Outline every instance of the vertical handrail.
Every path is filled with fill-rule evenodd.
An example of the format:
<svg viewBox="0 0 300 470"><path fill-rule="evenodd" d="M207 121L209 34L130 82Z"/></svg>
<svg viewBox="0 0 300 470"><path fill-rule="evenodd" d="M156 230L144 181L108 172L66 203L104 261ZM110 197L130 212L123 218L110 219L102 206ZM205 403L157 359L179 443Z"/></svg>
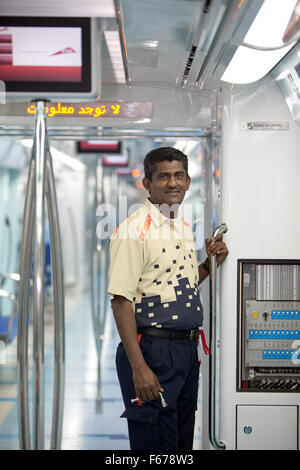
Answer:
<svg viewBox="0 0 300 470"><path fill-rule="evenodd" d="M101 388L101 356L103 341L103 327L105 315L105 302L102 302L102 296L103 280L102 271L103 265L105 266L104 256L105 256L103 243L97 239L96 228L96 221L94 216L93 218L92 226L91 247L90 279L91 285L91 301L92 317L95 341L97 356L97 395L96 399L99 405L102 399ZM98 205L100 204L102 197L102 168L97 161L95 174L96 178L93 205L93 213L96 214Z"/></svg>
<svg viewBox="0 0 300 470"><path fill-rule="evenodd" d="M55 355L54 378L53 404L51 438L51 449L57 450L61 448L64 397L65 367L65 323L64 300L64 288L63 267L61 245L61 239L59 223L59 217L53 170L51 153L48 147L46 162L46 196L48 207L48 212L50 235L51 261L52 265L53 286L54 306Z"/></svg>
<svg viewBox="0 0 300 470"><path fill-rule="evenodd" d="M98 245L97 247L97 251L95 251L96 237L96 221L95 217L97 206L98 179L97 174L97 167L96 165L95 174L95 186L93 202L92 217L91 237L90 266L90 284L91 304L91 308L93 327L95 342L97 357L97 401L101 401L101 385L99 381L100 373L99 351L100 347L100 339L98 335L99 328L98 323L97 312L99 308L99 295L98 278L95 274L95 256L99 257L98 250ZM95 279L97 284L95 285ZM98 268L97 273L98 275Z"/></svg>
<svg viewBox="0 0 300 470"><path fill-rule="evenodd" d="M45 103L39 100L36 104L36 122L35 145L36 150L35 159L35 212L34 235L34 266L33 270L34 280L34 314L33 323L34 381L34 449L44 449L44 298L45 248L44 231L45 219L45 174L46 152L46 134L45 111Z"/></svg>
<svg viewBox="0 0 300 470"><path fill-rule="evenodd" d="M224 442L218 440L216 436L216 392L217 370L217 322L218 318L217 305L219 289L217 275L217 265L216 256L209 256L210 282L210 343L209 370L210 374L209 383L209 436L212 446L217 450L225 450L226 446ZM222 224L215 229L211 237L214 239L219 234L225 233L228 231L226 224Z"/></svg>
<svg viewBox="0 0 300 470"><path fill-rule="evenodd" d="M65 355L64 348L65 329L64 324L64 297L61 243L58 216L58 212L52 161L47 141L47 136L44 101L37 101L36 106L35 139L29 169L24 211L22 251L21 259L18 334L18 416L20 449L25 450L31 450L28 395L28 321L31 256L33 250L33 281L34 301L33 324L33 385L34 389L33 400L33 448L37 450L44 449L44 291L45 269L45 242L44 238L45 200L47 199L50 234L54 300L55 353L54 391L51 439L51 449L59 449L61 445L63 412Z"/></svg>
<svg viewBox="0 0 300 470"><path fill-rule="evenodd" d="M28 331L29 309L29 290L30 268L32 244L32 231L34 216L34 208L33 204L34 198L34 182L35 164L34 159L32 156L29 168L24 210L23 233L21 257L20 282L19 301L18 333L17 342L17 355L18 395L18 418L20 450L30 450L30 433L29 416L28 393Z"/></svg>

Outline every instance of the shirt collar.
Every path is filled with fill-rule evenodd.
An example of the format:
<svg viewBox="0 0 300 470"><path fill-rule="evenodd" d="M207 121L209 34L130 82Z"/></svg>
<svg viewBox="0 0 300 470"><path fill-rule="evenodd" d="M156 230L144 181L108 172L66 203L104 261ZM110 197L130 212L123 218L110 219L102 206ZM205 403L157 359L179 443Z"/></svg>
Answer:
<svg viewBox="0 0 300 470"><path fill-rule="evenodd" d="M157 228L161 226L165 223L172 223L174 219L171 219L163 215L158 208L158 205L153 204L148 198L145 201L145 205L151 217L151 220ZM182 222L183 222L182 218L179 213L177 217L181 223Z"/></svg>

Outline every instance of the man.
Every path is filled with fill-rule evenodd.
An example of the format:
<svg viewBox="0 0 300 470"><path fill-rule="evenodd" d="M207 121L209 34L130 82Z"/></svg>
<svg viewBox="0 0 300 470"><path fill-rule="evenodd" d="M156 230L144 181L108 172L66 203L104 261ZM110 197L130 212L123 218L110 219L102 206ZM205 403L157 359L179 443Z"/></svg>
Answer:
<svg viewBox="0 0 300 470"><path fill-rule="evenodd" d="M197 355L198 328L202 325L202 308L197 287L208 275L208 260L198 266L192 232L188 225L178 214L178 209L190 185L187 156L175 149L167 147L153 150L146 155L144 162L145 175L143 183L150 196L142 207L125 220L116 231L111 240L111 278L108 291L112 300L112 308L122 343L118 347L116 361L119 379L126 410L122 416L128 418L129 436L132 450L191 450L193 443L195 413L197 405L199 366ZM217 263L222 264L229 253L221 235L214 240L206 240L207 255L216 255Z"/></svg>

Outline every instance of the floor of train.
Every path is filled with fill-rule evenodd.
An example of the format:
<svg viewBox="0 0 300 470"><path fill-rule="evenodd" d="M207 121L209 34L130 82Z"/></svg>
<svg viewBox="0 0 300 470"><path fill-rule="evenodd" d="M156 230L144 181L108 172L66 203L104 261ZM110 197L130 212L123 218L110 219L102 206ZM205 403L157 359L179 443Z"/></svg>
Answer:
<svg viewBox="0 0 300 470"><path fill-rule="evenodd" d="M118 419L123 411L123 404L115 367L115 352L119 339L110 309L107 315L102 354L101 371L101 388L102 400L100 404L96 402L97 386L97 357L94 343L90 307L90 299L89 292L79 296L66 296L66 362L65 393L62 450L129 450L127 423L125 419ZM19 450L17 406L16 360L17 346L16 337L5 349L5 361L0 362L0 450ZM45 314L45 379L44 383L45 393L45 448L49 450L50 444L53 384L53 354L54 350L53 339L52 317L50 312ZM196 421L194 449L199 449L201 440L198 414ZM29 379L32 374L32 337L29 333ZM30 379L29 388L29 400L30 414L32 417L32 383ZM198 402L198 410L201 408Z"/></svg>

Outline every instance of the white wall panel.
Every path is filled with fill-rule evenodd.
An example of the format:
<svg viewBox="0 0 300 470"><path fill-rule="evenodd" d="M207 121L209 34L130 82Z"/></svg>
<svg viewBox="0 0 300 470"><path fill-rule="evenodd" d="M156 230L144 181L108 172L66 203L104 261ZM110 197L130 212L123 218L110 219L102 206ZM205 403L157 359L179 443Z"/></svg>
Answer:
<svg viewBox="0 0 300 470"><path fill-rule="evenodd" d="M237 450L297 450L297 406L238 406L237 413Z"/></svg>
<svg viewBox="0 0 300 470"><path fill-rule="evenodd" d="M275 83L268 77L264 80L251 86L234 88L224 92L224 108L222 142L221 185L221 220L227 223L229 230L226 239L230 254L222 269L221 294L221 371L220 375L221 391L220 401L221 411L220 420L221 424L220 439L226 441L228 448L235 448L235 407L237 403L263 405L267 399L281 405L299 403L299 395L287 394L262 394L236 393L236 339L237 295L237 259L242 258L287 259L300 258L300 221L299 212L300 190L299 178L300 174L300 131L293 119ZM290 130L284 131L262 130L242 130L242 124L251 121L288 121Z"/></svg>

